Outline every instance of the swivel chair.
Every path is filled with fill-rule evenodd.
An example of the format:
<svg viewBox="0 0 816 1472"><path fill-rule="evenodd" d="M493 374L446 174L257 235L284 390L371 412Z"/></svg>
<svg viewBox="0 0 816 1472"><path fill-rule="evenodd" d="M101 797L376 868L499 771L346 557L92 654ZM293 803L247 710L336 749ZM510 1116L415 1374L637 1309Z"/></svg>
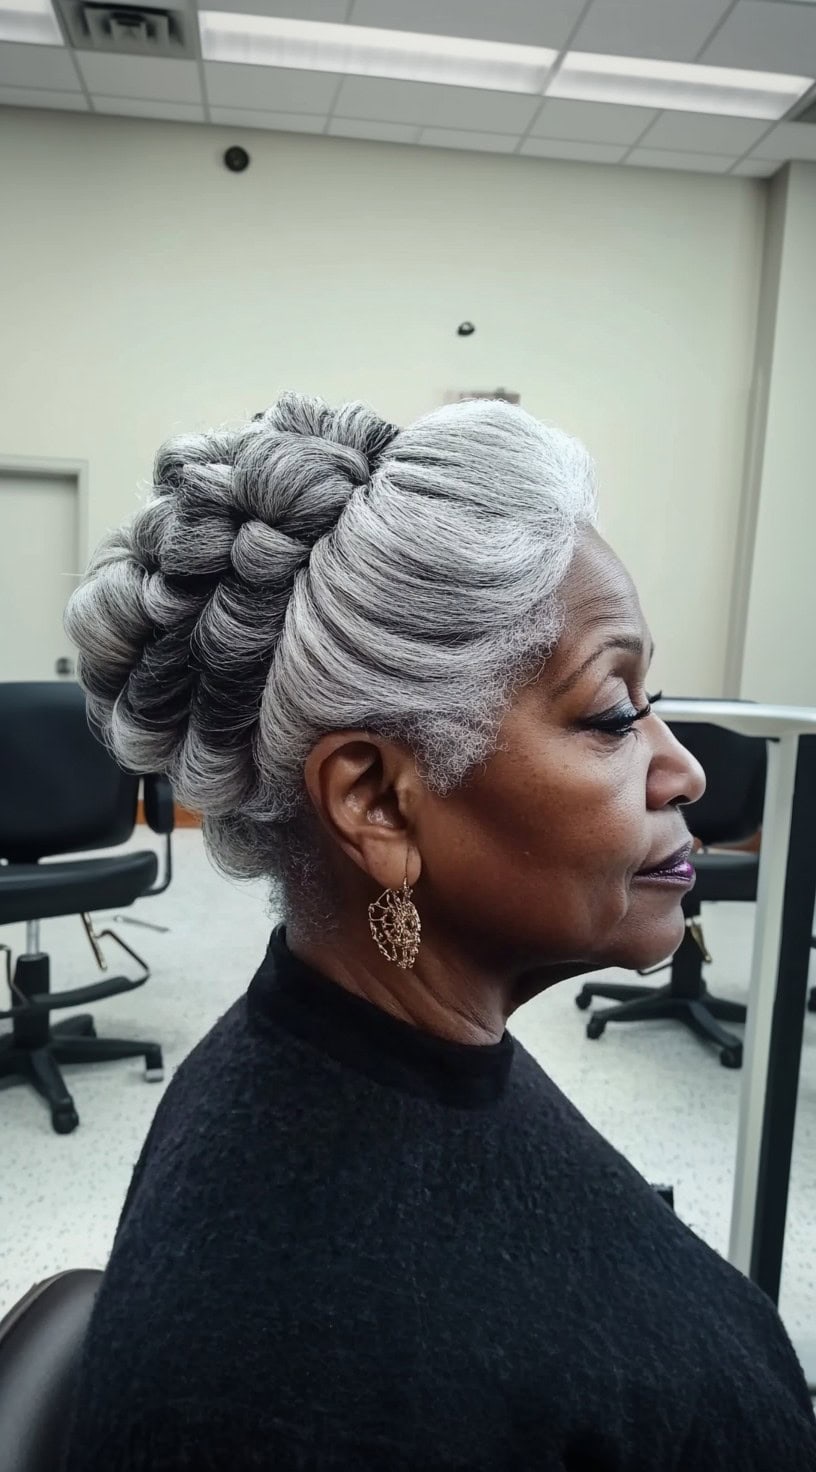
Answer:
<svg viewBox="0 0 816 1472"><path fill-rule="evenodd" d="M162 1050L156 1042L97 1038L93 1016L84 1013L51 1025L51 1012L135 990L146 982L150 973L142 958L110 929L97 934L88 915L93 910L126 908L139 898L162 893L171 881L174 814L171 790L164 777L123 773L89 727L84 696L77 684L65 682L0 683L0 924L26 922L26 948L12 969L11 950L4 944L7 982L13 1005L0 1016L12 1021L12 1033L0 1037L0 1080L25 1079L47 1100L55 1132L70 1133L80 1120L58 1064L89 1063L144 1055L147 1079L163 1078ZM103 972L108 968L100 942L106 936L142 968L136 980L120 975L60 992L50 991L50 959L40 948L40 923L43 919L72 914L81 916L96 962ZM119 846L133 835L141 779L143 786L145 816L153 831L165 836L164 873L158 882L158 857L151 850L43 863L46 858Z"/></svg>

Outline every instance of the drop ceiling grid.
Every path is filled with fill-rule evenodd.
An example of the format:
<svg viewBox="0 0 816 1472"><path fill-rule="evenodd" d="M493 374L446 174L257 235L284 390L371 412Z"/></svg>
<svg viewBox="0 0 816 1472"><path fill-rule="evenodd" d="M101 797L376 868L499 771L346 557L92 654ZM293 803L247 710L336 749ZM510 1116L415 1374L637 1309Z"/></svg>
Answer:
<svg viewBox="0 0 816 1472"><path fill-rule="evenodd" d="M0 42L0 104L41 105L44 97L80 110L168 116L234 126L277 126L330 135L380 138L527 156L588 158L594 148L599 160L676 164L677 158L698 159L700 168L742 173L796 155L813 157L816 130L804 125L625 107L596 103L581 103L476 89L203 61L197 26L192 61L127 57ZM795 67L816 74L816 5L792 0L549 0L449 0L298 0L299 17L558 46L556 71L568 49L649 56L708 64ZM256 13L291 15L295 0L245 0ZM237 12L243 0L222 0ZM186 0L191 18L198 14L193 0Z"/></svg>

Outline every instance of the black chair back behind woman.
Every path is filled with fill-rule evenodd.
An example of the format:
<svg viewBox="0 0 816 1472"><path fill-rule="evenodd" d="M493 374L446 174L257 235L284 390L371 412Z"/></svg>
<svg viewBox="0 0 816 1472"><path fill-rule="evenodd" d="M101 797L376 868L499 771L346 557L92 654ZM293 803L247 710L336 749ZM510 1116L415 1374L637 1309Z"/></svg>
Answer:
<svg viewBox="0 0 816 1472"><path fill-rule="evenodd" d="M84 1340L102 1273L99 1269L72 1269L38 1282L0 1319L0 1446L3 1452L3 1472L55 1472L62 1464L67 1441L70 1410Z"/></svg>

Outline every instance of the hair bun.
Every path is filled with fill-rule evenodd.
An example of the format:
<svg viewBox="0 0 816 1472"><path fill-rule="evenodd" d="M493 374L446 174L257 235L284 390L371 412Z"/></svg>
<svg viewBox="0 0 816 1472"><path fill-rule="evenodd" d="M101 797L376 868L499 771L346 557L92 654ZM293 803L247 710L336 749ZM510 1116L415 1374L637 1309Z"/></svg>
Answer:
<svg viewBox="0 0 816 1472"><path fill-rule="evenodd" d="M354 493L369 483L385 450L398 431L358 403L333 411L319 399L288 393L262 415L237 430L175 437L160 448L154 466L154 496L137 512L130 525L108 537L96 551L87 576L68 606L65 625L80 650L79 675L89 695L89 707L120 763L133 769L169 771L181 799L213 814L232 812L247 796L256 779L251 746L263 692L297 576L307 566L313 546L335 526Z"/></svg>

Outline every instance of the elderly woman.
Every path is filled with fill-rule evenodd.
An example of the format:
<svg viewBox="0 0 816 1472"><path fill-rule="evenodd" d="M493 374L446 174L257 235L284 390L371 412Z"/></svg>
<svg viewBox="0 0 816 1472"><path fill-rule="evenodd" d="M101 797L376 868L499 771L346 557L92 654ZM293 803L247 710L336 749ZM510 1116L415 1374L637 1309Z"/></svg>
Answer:
<svg viewBox="0 0 816 1472"><path fill-rule="evenodd" d="M93 718L123 765L169 773L179 798L200 812L212 857L230 874L274 877L286 915L249 987L181 1065L163 1097L136 1167L85 1344L67 1472L546 1472L551 1469L802 1471L816 1466L816 1427L801 1370L771 1302L683 1226L635 1170L585 1121L505 1027L515 1009L561 979L603 966L640 967L669 955L684 934L680 900L693 879L683 807L703 793L703 772L652 710L645 687L652 643L630 577L594 529L592 465L580 444L505 404L470 403L438 411L401 431L357 403L338 409L292 394L240 430L173 440L157 456L154 497L101 547L67 614Z"/></svg>

